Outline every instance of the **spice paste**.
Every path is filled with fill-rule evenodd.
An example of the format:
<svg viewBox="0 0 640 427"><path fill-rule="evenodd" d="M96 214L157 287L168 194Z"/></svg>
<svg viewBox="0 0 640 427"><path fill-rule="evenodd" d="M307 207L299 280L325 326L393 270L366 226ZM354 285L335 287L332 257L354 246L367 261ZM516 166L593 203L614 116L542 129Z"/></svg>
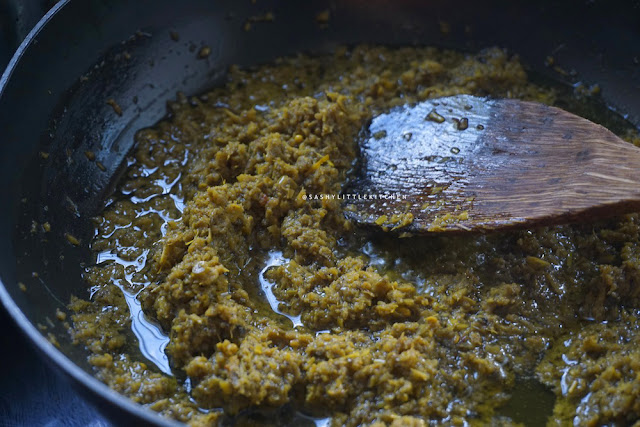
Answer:
<svg viewBox="0 0 640 427"><path fill-rule="evenodd" d="M177 96L166 119L140 132L125 175L96 222L96 235L92 245L97 263L85 271L91 295L72 299L74 341L88 348L96 376L114 389L168 417L197 426L236 421L239 425L307 424L398 426L451 425L518 425L533 422L554 425L626 425L640 419L640 323L637 308L640 294L640 218L635 214L596 223L458 237L399 237L360 230L344 217L339 198L309 196L339 194L356 157L358 132L372 116L401 104L463 93L555 103L555 89L532 85L517 58L496 47L471 55L432 48L355 46L319 58L300 55L251 69L230 68L226 84L200 97Z"/></svg>

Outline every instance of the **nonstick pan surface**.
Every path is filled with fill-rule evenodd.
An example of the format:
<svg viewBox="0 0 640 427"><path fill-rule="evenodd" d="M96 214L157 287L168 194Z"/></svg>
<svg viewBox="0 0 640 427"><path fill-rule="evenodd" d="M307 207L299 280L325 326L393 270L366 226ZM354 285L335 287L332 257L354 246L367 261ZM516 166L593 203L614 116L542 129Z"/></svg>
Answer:
<svg viewBox="0 0 640 427"><path fill-rule="evenodd" d="M57 308L64 311L71 295L84 295L86 290L81 278L82 266L91 261L87 247L69 245L63 234L68 231L88 243L92 232L88 219L101 210L101 204L122 171L122 162L132 145L135 132L158 121L165 113L165 103L179 91L194 95L223 81L228 66L257 64L300 51L321 52L342 44L362 42L390 44L425 44L473 51L493 45L503 46L518 54L534 74L567 84L598 83L602 89L602 101L637 126L640 122L640 7L637 2L528 2L312 1L282 1L140 0L87 0L59 2L34 28L17 51L0 81L0 169L2 209L0 215L0 299L14 320L48 361L68 375L108 416L121 423L132 422L165 425L173 424L114 392L91 376L84 351L70 344L67 334L53 319ZM274 22L257 23L245 32L246 20L272 11ZM32 221L52 223L51 234L30 233ZM332 15L327 27L316 25L315 14L328 9ZM93 151L102 167L83 160L85 151ZM110 98L117 99L123 113L119 116L105 101ZM197 53L203 45L211 48L211 54L202 60ZM55 348L44 335L52 333L61 346ZM552 68L545 59L551 55L556 59ZM20 291L19 282L26 284L27 292ZM48 327L43 335L37 325Z"/></svg>

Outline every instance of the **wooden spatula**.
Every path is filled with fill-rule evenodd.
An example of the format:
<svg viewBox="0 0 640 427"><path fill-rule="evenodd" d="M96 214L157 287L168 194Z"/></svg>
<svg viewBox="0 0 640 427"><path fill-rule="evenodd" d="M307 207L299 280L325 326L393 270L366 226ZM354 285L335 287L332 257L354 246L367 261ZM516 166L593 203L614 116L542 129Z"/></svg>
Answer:
<svg viewBox="0 0 640 427"><path fill-rule="evenodd" d="M361 138L359 165L343 192L346 215L357 222L393 230L412 233L486 231L515 227L527 227L590 219L640 210L640 149L622 140L604 127L560 109L541 104L510 99L493 99L459 95L421 102L417 105L398 107L373 119Z"/></svg>

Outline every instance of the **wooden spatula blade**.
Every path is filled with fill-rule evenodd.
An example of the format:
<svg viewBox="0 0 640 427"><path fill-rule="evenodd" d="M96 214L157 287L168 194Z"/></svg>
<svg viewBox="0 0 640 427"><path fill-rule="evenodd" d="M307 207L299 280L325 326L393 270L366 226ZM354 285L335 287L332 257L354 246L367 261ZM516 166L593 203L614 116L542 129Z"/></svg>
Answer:
<svg viewBox="0 0 640 427"><path fill-rule="evenodd" d="M388 230L400 230L417 233L438 232L482 231L556 223L640 210L640 149L622 140L602 126L557 108L535 103L508 99L490 99L463 95L421 102L413 106L400 107L374 118L360 141L360 160L358 170L344 190L346 216L358 222L378 226Z"/></svg>

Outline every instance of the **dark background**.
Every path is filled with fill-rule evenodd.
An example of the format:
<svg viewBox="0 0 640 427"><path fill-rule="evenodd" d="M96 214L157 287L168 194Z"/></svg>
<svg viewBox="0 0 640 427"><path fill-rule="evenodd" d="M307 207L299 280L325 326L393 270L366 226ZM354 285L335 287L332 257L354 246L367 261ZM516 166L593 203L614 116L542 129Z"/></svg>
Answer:
<svg viewBox="0 0 640 427"><path fill-rule="evenodd" d="M63 377L45 363L28 342L0 304L0 427L29 426L45 426L49 427L70 426L110 427L110 423L103 419L91 405L85 402ZM11 56L22 40L41 17L56 2L52 0L0 0L0 75L10 60Z"/></svg>

